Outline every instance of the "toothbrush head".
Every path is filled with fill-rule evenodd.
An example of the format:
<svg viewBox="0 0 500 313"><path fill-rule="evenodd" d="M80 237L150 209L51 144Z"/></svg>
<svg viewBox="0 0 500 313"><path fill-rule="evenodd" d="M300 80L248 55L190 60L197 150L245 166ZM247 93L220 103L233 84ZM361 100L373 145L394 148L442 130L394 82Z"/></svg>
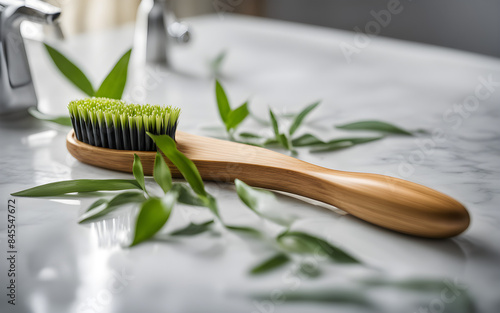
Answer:
<svg viewBox="0 0 500 313"><path fill-rule="evenodd" d="M86 98L86 99L71 101L68 106L70 116L75 133L78 140L94 146L122 150L151 151L156 151L156 147L153 141L145 132L149 132L158 135L168 135L174 139L180 113L180 109L172 106L129 104L121 100L117 100L105 98Z"/></svg>

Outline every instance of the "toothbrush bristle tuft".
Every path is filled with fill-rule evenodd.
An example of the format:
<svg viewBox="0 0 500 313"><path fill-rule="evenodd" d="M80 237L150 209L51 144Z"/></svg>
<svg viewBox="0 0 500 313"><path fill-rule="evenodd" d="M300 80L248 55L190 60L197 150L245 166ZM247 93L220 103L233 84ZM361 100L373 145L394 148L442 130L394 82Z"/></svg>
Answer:
<svg viewBox="0 0 500 313"><path fill-rule="evenodd" d="M129 104L121 100L117 100L105 98L86 98L86 99L71 101L68 106L70 116L77 139L85 143L99 147L123 150L155 151L156 147L152 139L145 132L150 132L157 135L168 135L174 139L180 113L180 109L172 106Z"/></svg>

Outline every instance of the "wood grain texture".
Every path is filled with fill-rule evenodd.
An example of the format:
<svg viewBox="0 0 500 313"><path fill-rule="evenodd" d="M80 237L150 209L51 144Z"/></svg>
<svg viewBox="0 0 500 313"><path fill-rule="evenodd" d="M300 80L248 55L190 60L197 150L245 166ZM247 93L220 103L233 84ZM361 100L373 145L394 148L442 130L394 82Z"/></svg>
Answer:
<svg viewBox="0 0 500 313"><path fill-rule="evenodd" d="M266 149L217 139L198 136L178 131L176 137L178 149L194 162L204 180L231 183L237 178L252 186L293 193L333 205L361 219L388 229L412 235L431 238L448 238L462 233L469 226L470 218L467 209L453 198L427 187L407 181L382 175L339 171L321 167ZM67 137L67 147L69 152L81 162L104 168L131 173L134 152L142 159L145 175L152 175L155 152L130 151L116 150L96 147L77 141L72 130ZM167 160L173 175L180 178L180 172Z"/></svg>

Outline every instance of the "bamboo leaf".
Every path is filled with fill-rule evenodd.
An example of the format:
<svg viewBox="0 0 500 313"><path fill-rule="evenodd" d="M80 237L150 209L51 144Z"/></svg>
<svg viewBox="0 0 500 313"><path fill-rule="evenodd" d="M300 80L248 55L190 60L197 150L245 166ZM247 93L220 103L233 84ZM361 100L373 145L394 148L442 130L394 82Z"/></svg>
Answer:
<svg viewBox="0 0 500 313"><path fill-rule="evenodd" d="M324 144L326 143L315 136L311 134L305 134L293 140L292 141L292 145L295 147L299 147L315 145Z"/></svg>
<svg viewBox="0 0 500 313"><path fill-rule="evenodd" d="M247 105L247 102L246 102L236 109L230 112L227 116L226 126L227 130L234 129L247 117L249 113Z"/></svg>
<svg viewBox="0 0 500 313"><path fill-rule="evenodd" d="M280 134L279 137L279 141L283 147L287 150L293 151L292 146L292 145L288 138L286 134Z"/></svg>
<svg viewBox="0 0 500 313"><path fill-rule="evenodd" d="M259 139L263 138L263 137L257 134L252 133L248 132L241 132L243 133L239 133L238 135L243 138L255 139Z"/></svg>
<svg viewBox="0 0 500 313"><path fill-rule="evenodd" d="M290 136L294 134L295 132L300 126L307 115L317 107L320 103L319 101L308 106L301 111L295 118L289 130L289 132Z"/></svg>
<svg viewBox="0 0 500 313"><path fill-rule="evenodd" d="M147 191L145 185L144 175L143 168L142 164L138 155L134 153L133 172L133 174L137 182L146 193Z"/></svg>
<svg viewBox="0 0 500 313"><path fill-rule="evenodd" d="M260 215L260 207L259 209L260 203L258 203L262 200L264 201L270 198L274 198L274 195L270 192L266 190L257 190L251 187L239 179L235 179L235 184L237 193L241 201L245 203L246 206L256 213Z"/></svg>
<svg viewBox="0 0 500 313"><path fill-rule="evenodd" d="M144 202L141 208L135 224L135 234L131 246L136 245L152 237L163 228L170 216L172 210L176 202L177 195L175 192L169 191L162 199L158 198L151 198Z"/></svg>
<svg viewBox="0 0 500 313"><path fill-rule="evenodd" d="M28 112L34 117L40 120L46 121L54 123L65 126L67 126L71 127L72 123L70 118L66 116L53 116L47 115L39 111L36 108L32 107L28 109Z"/></svg>
<svg viewBox="0 0 500 313"><path fill-rule="evenodd" d="M222 86L217 79L216 82L215 88L216 94L216 98L220 116L227 128L228 118L228 116L231 111L230 105L226 94L223 87Z"/></svg>
<svg viewBox="0 0 500 313"><path fill-rule="evenodd" d="M359 261L346 252L339 248L334 246L322 239L303 232L294 231L292 232L285 232L277 237L277 241L286 249L292 252L312 254L320 252L325 254L332 260L338 263L360 263Z"/></svg>
<svg viewBox="0 0 500 313"><path fill-rule="evenodd" d="M153 176L158 185L163 189L164 193L167 193L172 187L172 178L171 173L168 166L163 158L159 152L157 152L155 158L153 174Z"/></svg>
<svg viewBox="0 0 500 313"><path fill-rule="evenodd" d="M129 62L132 50L130 49L125 53L115 65L104 80L95 94L96 97L102 97L121 100L127 79Z"/></svg>
<svg viewBox="0 0 500 313"><path fill-rule="evenodd" d="M260 236L261 234L261 232L255 228L244 226L226 225L225 226L226 228L231 230L234 231L243 233L256 236Z"/></svg>
<svg viewBox="0 0 500 313"><path fill-rule="evenodd" d="M97 200L93 203L87 208L86 212L90 211L96 208L108 203L109 201L106 199L102 198Z"/></svg>
<svg viewBox="0 0 500 313"><path fill-rule="evenodd" d="M213 74L217 75L221 70L222 65L227 55L227 51L221 51L210 63L210 67L213 73Z"/></svg>
<svg viewBox="0 0 500 313"><path fill-rule="evenodd" d="M354 146L358 144L366 143L384 138L384 136L379 136L377 137L367 137L347 138L343 138L329 141L329 142L322 144L315 145L310 151L311 153L326 152L338 150Z"/></svg>
<svg viewBox="0 0 500 313"><path fill-rule="evenodd" d="M277 139L275 138L270 138L272 139L267 139L263 144L264 146L271 145L278 145L279 143Z"/></svg>
<svg viewBox="0 0 500 313"><path fill-rule="evenodd" d="M44 45L51 58L57 67L64 76L69 80L78 88L86 94L91 97L95 95L95 92L91 83L85 74L72 62L68 59L60 52L54 48L44 43Z"/></svg>
<svg viewBox="0 0 500 313"><path fill-rule="evenodd" d="M279 143L280 141L279 139L280 135L279 125L278 123L275 115L273 111L269 108L269 112L271 123L275 136L276 139Z"/></svg>
<svg viewBox="0 0 500 313"><path fill-rule="evenodd" d="M147 134L151 137L158 147L163 153L179 170L183 176L188 182L193 190L200 196L206 197L207 196L201 176L198 171L194 163L178 150L177 149L175 141L170 137L166 135L155 135L148 132Z"/></svg>
<svg viewBox="0 0 500 313"><path fill-rule="evenodd" d="M217 218L221 219L221 218L216 200L214 197L208 194L205 196L200 196L201 200L204 202L204 206L205 206L210 209L210 210Z"/></svg>
<svg viewBox="0 0 500 313"><path fill-rule="evenodd" d="M62 195L64 194L78 192L82 193L84 192L107 191L134 189L141 189L141 186L134 180L111 179L107 180L100 180L82 179L80 180L72 180L56 182L35 187L14 193L11 195L22 197L46 197Z"/></svg>
<svg viewBox="0 0 500 313"><path fill-rule="evenodd" d="M250 186L236 178L235 183L237 193L241 201L255 213L261 217L265 219L273 221L277 224L285 226L289 226L294 220L294 219L290 217L283 214L278 215L274 215L269 213L264 210L265 204L270 202L270 200L275 200L275 196L272 192L265 190L257 189Z"/></svg>
<svg viewBox="0 0 500 313"><path fill-rule="evenodd" d="M118 208L124 205L135 203L143 203L146 199L143 193L133 192L124 192L117 195L109 201L103 202L100 206L96 206L99 201L94 202L91 206L79 219L79 223L84 223L105 215Z"/></svg>
<svg viewBox="0 0 500 313"><path fill-rule="evenodd" d="M309 150L311 153L328 152L339 150L351 147L355 145L353 142L349 141L339 141L341 142L336 142L320 145L313 148Z"/></svg>
<svg viewBox="0 0 500 313"><path fill-rule="evenodd" d="M179 183L173 185L172 189L177 191L178 193L178 203L195 206L205 206L205 203L201 200L199 196L193 193L191 189L187 186L183 184Z"/></svg>
<svg viewBox="0 0 500 313"><path fill-rule="evenodd" d="M184 228L175 231L170 234L172 236L191 236L200 234L209 230L214 221L212 220L199 224L191 223L187 226Z"/></svg>
<svg viewBox="0 0 500 313"><path fill-rule="evenodd" d="M279 253L257 265L251 269L250 273L254 275L266 273L270 271L274 270L285 265L290 262L290 258L285 254L281 253Z"/></svg>
<svg viewBox="0 0 500 313"><path fill-rule="evenodd" d="M293 152L293 148L291 143L287 135L285 134L280 133L279 126L278 122L275 115L271 109L269 109L269 111L271 122L275 136L276 141L283 147L288 150Z"/></svg>
<svg viewBox="0 0 500 313"><path fill-rule="evenodd" d="M381 121L372 120L362 121L334 126L339 129L350 130L356 130L377 131L394 134L407 135L412 136L412 133L399 127L389 123Z"/></svg>

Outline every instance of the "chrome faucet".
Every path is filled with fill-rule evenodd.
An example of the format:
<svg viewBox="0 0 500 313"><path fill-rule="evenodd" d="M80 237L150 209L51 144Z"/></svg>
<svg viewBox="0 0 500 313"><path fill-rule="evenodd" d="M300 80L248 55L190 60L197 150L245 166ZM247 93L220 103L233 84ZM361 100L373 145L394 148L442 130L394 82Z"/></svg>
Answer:
<svg viewBox="0 0 500 313"><path fill-rule="evenodd" d="M60 9L47 3L36 0L28 0L24 1L16 0L0 0L0 114L5 114L23 110L36 105L37 101L36 95L31 75L24 43L21 34L20 25L22 21L27 20L38 23L45 24L53 24L60 14Z"/></svg>
<svg viewBox="0 0 500 313"><path fill-rule="evenodd" d="M187 43L190 39L190 33L189 29L184 23L178 22L172 10L170 0L142 0L138 10L134 43L134 52L138 57L141 62L169 66L169 51L173 43Z"/></svg>

